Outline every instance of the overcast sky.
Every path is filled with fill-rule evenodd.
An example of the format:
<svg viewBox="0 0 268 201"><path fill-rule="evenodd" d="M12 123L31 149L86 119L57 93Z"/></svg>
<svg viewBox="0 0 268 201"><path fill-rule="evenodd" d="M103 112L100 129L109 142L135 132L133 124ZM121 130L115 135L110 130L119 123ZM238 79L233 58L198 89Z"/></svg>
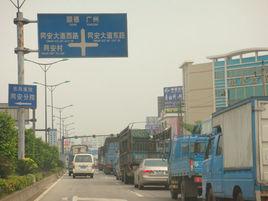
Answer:
<svg viewBox="0 0 268 201"><path fill-rule="evenodd" d="M191 60L197 63L210 61L205 58L212 55L225 53L235 50L252 47L268 47L268 21L267 16L268 0L226 0L222 1L210 0L66 0L27 0L22 9L25 18L36 20L38 13L127 13L128 21L128 58L92 58L74 59L54 65L47 74L48 84L55 84L69 79L71 83L60 86L54 92L54 106L61 107L71 104L75 106L64 110L63 116L74 115L74 118L66 120L66 123L75 122L75 131L77 135L96 134L106 134L119 132L129 123L135 121L144 121L147 116L157 116L157 96L163 95L163 87L181 85L182 81L181 71L179 67L185 60ZM0 102L8 102L8 83L17 83L17 58L13 51L16 46L16 27L13 23L13 19L16 15L16 10L9 0L0 0L0 58L1 62L0 69ZM44 83L44 73L37 65L25 62L25 84L31 84L35 81ZM37 35L37 24L25 25L25 47L38 50ZM44 87L38 86L37 128L44 128ZM31 53L24 57L39 62L51 62L57 59L39 59L37 53ZM51 113L48 109L48 126L51 126Z"/></svg>

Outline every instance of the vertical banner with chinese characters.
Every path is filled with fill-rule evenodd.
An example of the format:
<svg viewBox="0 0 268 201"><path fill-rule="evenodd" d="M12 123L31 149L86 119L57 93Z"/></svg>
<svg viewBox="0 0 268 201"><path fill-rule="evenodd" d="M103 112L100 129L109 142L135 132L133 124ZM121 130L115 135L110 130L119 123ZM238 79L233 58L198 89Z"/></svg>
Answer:
<svg viewBox="0 0 268 201"><path fill-rule="evenodd" d="M39 53L39 58L63 58L70 57L68 58L83 57L128 57L127 24L127 14L99 14L38 14L38 31Z"/></svg>
<svg viewBox="0 0 268 201"><path fill-rule="evenodd" d="M182 86L176 86L172 87L165 87L164 90L164 103L165 111L176 112L178 112L179 102L182 101L183 101L183 90Z"/></svg>
<svg viewBox="0 0 268 201"><path fill-rule="evenodd" d="M8 102L8 106L11 107L20 107L36 109L37 95L37 89L35 85L23 85L13 84L9 84L9 92L8 96L9 96Z"/></svg>

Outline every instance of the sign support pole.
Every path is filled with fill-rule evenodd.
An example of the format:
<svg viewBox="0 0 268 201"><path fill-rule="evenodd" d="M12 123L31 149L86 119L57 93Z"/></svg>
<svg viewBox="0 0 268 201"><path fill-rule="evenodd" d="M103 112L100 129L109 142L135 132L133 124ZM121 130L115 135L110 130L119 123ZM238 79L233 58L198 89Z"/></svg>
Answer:
<svg viewBox="0 0 268 201"><path fill-rule="evenodd" d="M15 48L15 53L17 54L18 64L18 84L20 85L24 85L24 54L26 54L32 52L36 52L38 51L33 51L29 49L24 47L24 24L32 23L36 23L38 21L31 21L24 18L23 19L23 14L24 13L20 12L20 8L22 7L26 0L23 1L20 5L19 0L17 0L17 5L11 0L10 0L13 5L17 8L17 15L15 19L14 20L14 24L18 25L17 26L17 48ZM18 119L18 159L22 159L25 158L25 124L24 109L23 107L19 107L17 111Z"/></svg>
<svg viewBox="0 0 268 201"><path fill-rule="evenodd" d="M23 85L24 83L24 32L23 28L24 24L23 13L19 11L19 9L18 8L17 17L14 21L14 22L17 26L17 49L14 51L17 53L18 63L18 84ZM18 159L23 159L25 156L25 125L24 108L19 108L18 111Z"/></svg>

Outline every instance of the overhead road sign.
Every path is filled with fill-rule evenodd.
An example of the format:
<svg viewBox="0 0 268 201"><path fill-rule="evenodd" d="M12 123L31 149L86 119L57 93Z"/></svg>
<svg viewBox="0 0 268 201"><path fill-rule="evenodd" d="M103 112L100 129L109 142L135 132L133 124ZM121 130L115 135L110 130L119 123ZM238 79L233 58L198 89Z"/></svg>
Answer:
<svg viewBox="0 0 268 201"><path fill-rule="evenodd" d="M39 58L59 58L108 57L128 57L127 24L127 14L99 14L38 14L38 32L39 54Z"/></svg>
<svg viewBox="0 0 268 201"><path fill-rule="evenodd" d="M8 106L11 107L20 107L36 109L37 91L36 85L23 85L13 84L9 84L9 95Z"/></svg>

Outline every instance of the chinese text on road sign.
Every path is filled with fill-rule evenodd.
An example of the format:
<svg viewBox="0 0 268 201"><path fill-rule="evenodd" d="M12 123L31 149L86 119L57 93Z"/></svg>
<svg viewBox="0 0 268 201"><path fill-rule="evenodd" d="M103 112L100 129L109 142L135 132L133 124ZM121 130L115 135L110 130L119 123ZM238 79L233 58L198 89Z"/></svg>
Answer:
<svg viewBox="0 0 268 201"><path fill-rule="evenodd" d="M35 109L36 107L36 103L37 99L36 94L37 94L37 90L35 85L23 85L13 84L9 84L9 98L8 105L11 107L20 107L31 108Z"/></svg>
<svg viewBox="0 0 268 201"><path fill-rule="evenodd" d="M38 29L39 51L39 58L53 58L76 57L128 57L127 34L127 14L38 14Z"/></svg>

